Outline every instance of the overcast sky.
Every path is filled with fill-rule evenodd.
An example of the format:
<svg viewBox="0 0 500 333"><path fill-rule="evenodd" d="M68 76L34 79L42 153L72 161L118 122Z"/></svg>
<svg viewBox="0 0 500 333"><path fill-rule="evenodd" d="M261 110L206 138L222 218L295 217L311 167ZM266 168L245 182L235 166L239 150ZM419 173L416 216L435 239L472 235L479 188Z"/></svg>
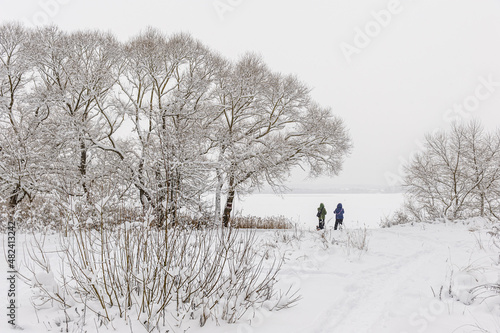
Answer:
<svg viewBox="0 0 500 333"><path fill-rule="evenodd" d="M100 0L0 0L0 22L20 21L28 25L56 24L64 30L95 29L110 31L123 41L151 25L167 33L186 31L226 57L235 59L247 51L259 52L272 70L295 74L312 88L312 97L344 119L355 145L352 155L345 162L344 169L339 177L316 181L330 186L363 185L392 186L397 180L401 164L417 151L425 133L438 129L446 129L453 118L465 119L478 117L489 130L500 126L500 0L329 0L266 0ZM304 181L301 173L294 176L292 186L303 187L311 181Z"/></svg>

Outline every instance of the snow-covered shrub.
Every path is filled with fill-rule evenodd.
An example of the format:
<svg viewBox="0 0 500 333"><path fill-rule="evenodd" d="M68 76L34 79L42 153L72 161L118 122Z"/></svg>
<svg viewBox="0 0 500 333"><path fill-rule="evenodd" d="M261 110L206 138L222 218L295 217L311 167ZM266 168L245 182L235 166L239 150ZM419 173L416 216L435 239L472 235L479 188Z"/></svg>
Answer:
<svg viewBox="0 0 500 333"><path fill-rule="evenodd" d="M383 228L388 228L397 225L412 223L414 221L404 209L399 209L389 216L382 217L380 221L380 227Z"/></svg>
<svg viewBox="0 0 500 333"><path fill-rule="evenodd" d="M6 198L0 195L0 232L5 232L8 226L9 218L9 214L7 202Z"/></svg>
<svg viewBox="0 0 500 333"><path fill-rule="evenodd" d="M480 291L485 285L485 280L484 275L481 271L477 270L470 270L464 269L454 273L451 280L449 291L451 297L467 305L471 304L481 293Z"/></svg>
<svg viewBox="0 0 500 333"><path fill-rule="evenodd" d="M368 249L368 232L366 227L362 228L356 229L346 229L346 236L345 245L349 252L352 249L357 250L361 252L366 252Z"/></svg>
<svg viewBox="0 0 500 333"><path fill-rule="evenodd" d="M360 255L368 251L369 235L367 228L363 227L364 228L350 229L342 229L342 232L339 234L331 230L326 230L319 235L320 240L319 244L321 244L324 250L330 247L330 245L339 245L344 248L347 254L349 255L353 252Z"/></svg>
<svg viewBox="0 0 500 333"><path fill-rule="evenodd" d="M39 198L35 198L31 201L25 200L17 205L10 213L16 221L16 230L21 231L38 231L48 229L55 229L60 226L61 214L55 205L53 200L42 200ZM4 199L3 204L0 199L0 226L0 230L4 230L7 224L9 214L7 205ZM47 196L48 199L51 196Z"/></svg>
<svg viewBox="0 0 500 333"><path fill-rule="evenodd" d="M283 262L283 257L274 253L266 258L255 241L255 232L230 229L209 229L201 230L174 228L161 231L140 223L128 223L115 230L71 229L68 237L61 237L60 256L65 264L66 275L72 276L71 281L64 281L65 272L56 272L51 268L41 243L32 247L31 277L25 277L38 292L33 304L48 300L59 302L62 309L73 307L87 309L89 313L94 313L106 323L118 318L138 320L149 330L166 325L173 319L178 327L183 327L184 321L197 320L203 326L208 319L223 320L232 323L244 318L246 314L260 308L275 310L287 307L298 299L292 294L282 293L275 288L276 278ZM53 276L51 288L44 288L47 275Z"/></svg>
<svg viewBox="0 0 500 333"><path fill-rule="evenodd" d="M477 281L469 290L471 301L481 300L480 301L493 297L500 297L500 279L493 283L489 283L483 279L481 281ZM487 233L490 237L490 246L496 253L500 252L500 222L490 227ZM500 253L495 261L493 268L496 272L497 276L500 276ZM480 222L484 223L484 219L479 219L476 223Z"/></svg>
<svg viewBox="0 0 500 333"><path fill-rule="evenodd" d="M282 243L289 244L295 242L299 242L303 239L305 234L304 230L300 229L298 229L296 225L292 230L277 230L274 234L274 238L276 243Z"/></svg>
<svg viewBox="0 0 500 333"><path fill-rule="evenodd" d="M486 252L486 257L481 260L477 260L462 268L454 268L450 269L449 278L449 285L440 288L446 287L448 296L466 305L480 304L495 297L494 304L500 303L500 280L498 279L500 271L500 262L498 252L500 249L500 224L496 224L485 233L490 236L490 241L483 239L481 235L485 224L487 220L483 218L474 218L462 222L473 227L468 230L474 233L479 250ZM493 259L493 265L490 263Z"/></svg>

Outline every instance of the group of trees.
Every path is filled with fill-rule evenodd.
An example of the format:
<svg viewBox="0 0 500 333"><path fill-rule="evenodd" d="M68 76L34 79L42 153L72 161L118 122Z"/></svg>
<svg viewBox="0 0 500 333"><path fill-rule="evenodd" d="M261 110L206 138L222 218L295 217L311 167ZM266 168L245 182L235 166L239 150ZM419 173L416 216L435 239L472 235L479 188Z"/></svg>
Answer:
<svg viewBox="0 0 500 333"><path fill-rule="evenodd" d="M490 133L485 131L481 124L474 120L467 123L454 123L449 130L427 135L425 139L424 149L413 157L406 167L406 175L404 185L407 191L408 200L407 207L414 216L421 220L439 218L457 219L478 216L500 219L500 130Z"/></svg>
<svg viewBox="0 0 500 333"><path fill-rule="evenodd" d="M319 106L311 99L309 89L293 75L286 75L271 71L259 56L248 53L234 62L224 58L187 34L166 35L154 29L148 29L125 43L121 43L111 34L98 31L63 32L55 26L31 30L14 23L0 25L0 195L11 214L24 202L55 205L59 202L76 201L89 207L118 206L137 207L154 215L157 223L177 222L181 213L207 216L228 225L235 194L251 190L266 183L277 189L292 169L299 166L309 169L312 175L336 175L340 170L344 157L351 151L351 141L341 119L333 115L330 109ZM221 217L223 197L226 201ZM205 200L213 194L216 200Z"/></svg>

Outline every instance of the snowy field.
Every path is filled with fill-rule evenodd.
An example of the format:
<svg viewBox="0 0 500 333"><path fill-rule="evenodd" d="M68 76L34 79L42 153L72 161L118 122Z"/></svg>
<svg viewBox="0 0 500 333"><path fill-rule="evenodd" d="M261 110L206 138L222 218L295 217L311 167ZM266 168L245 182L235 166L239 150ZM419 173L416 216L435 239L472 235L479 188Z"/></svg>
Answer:
<svg viewBox="0 0 500 333"><path fill-rule="evenodd" d="M278 311L269 311L262 309L250 310L245 318L234 324L209 319L204 327L200 329L198 318L183 321L182 327L176 327L173 320L167 327L154 328L151 332L239 333L338 332L409 332L498 332L500 328L500 297L496 296L493 284L498 283L499 273L498 249L486 231L490 226L478 219L455 224L420 224L412 226L399 226L387 229L373 228L365 231L360 229L331 230L331 226L324 232L302 230L286 231L257 231L257 242L261 251L273 248L285 255L286 261L278 276L278 287L298 290L302 299L291 308ZM91 314L83 322L80 311L69 309L66 313L49 303L36 311L31 304L31 298L35 293L34 289L18 281L18 305L17 322L25 333L46 332L148 332L137 320L127 322L117 317L110 323L100 326ZM23 245L33 240L32 235L18 235L18 259L25 261ZM53 234L47 239L46 250L54 250L57 237ZM57 255L50 253L53 268L58 268ZM7 295L7 284L1 283L0 294ZM8 271L3 259L0 264L1 271ZM481 287L470 293L471 288L482 285L490 287ZM7 326L4 318L0 332ZM317 197L310 197L312 205Z"/></svg>
<svg viewBox="0 0 500 333"><path fill-rule="evenodd" d="M357 227L378 228L380 219L391 214L403 204L403 193L397 193L386 194L376 193L372 194L285 194L281 196L274 194L253 194L236 201L235 210L243 215L252 215L261 217L282 215L290 219L304 229L312 229L317 225L316 210L320 203L324 203L327 210L326 220L328 225L333 225L335 221L333 212L338 203L342 203L345 210L345 217L344 222L346 226L352 228Z"/></svg>

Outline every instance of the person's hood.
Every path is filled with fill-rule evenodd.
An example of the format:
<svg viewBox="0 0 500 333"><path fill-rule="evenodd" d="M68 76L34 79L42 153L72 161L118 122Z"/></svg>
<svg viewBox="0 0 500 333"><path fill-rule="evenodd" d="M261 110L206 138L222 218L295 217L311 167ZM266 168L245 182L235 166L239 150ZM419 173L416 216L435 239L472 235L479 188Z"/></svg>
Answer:
<svg viewBox="0 0 500 333"><path fill-rule="evenodd" d="M337 208L342 209L342 205L340 202L337 206Z"/></svg>
<svg viewBox="0 0 500 333"><path fill-rule="evenodd" d="M322 202L320 205L320 209L324 208L324 204Z"/></svg>

